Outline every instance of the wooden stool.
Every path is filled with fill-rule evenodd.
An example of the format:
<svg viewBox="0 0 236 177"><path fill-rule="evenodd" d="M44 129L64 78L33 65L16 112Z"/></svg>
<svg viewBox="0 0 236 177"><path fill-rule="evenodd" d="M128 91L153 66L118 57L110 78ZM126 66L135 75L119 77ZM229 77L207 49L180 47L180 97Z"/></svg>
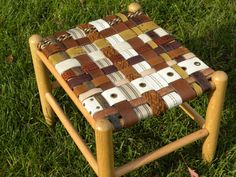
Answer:
<svg viewBox="0 0 236 177"><path fill-rule="evenodd" d="M209 67L186 48L176 41L174 37L153 22L150 18L140 11L140 5L136 3L129 4L128 13L119 13L85 24L79 25L74 28L64 32L59 32L47 38L42 38L38 35L33 35L29 40L40 98L43 113L48 124L54 125L54 113L56 114L96 174L100 177L106 177L121 176L129 172L168 154L197 140L204 138L202 152L204 161L211 162L214 156L216 149L221 117L227 83L227 75L221 71L215 71ZM122 166L115 168L113 150L112 133L134 125L144 118L153 115L157 115L179 105L191 118L199 124L201 129ZM95 131L97 158L93 155L80 136L51 93L52 89L61 86L81 112ZM205 120L186 102L195 98L210 89L212 93L210 97ZM52 83L49 78L48 69L57 81Z"/></svg>

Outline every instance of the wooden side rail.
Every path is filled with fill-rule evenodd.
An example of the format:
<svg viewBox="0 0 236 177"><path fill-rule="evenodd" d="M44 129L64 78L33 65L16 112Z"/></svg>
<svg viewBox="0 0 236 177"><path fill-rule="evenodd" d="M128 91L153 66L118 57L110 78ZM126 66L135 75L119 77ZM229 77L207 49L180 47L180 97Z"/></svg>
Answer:
<svg viewBox="0 0 236 177"><path fill-rule="evenodd" d="M191 143L198 140L208 136L208 130L204 128L202 129L197 131L182 138L164 146L159 149L156 150L141 157L122 166L117 168L116 169L115 173L117 177L120 176L121 176L138 168L155 160L164 156L174 151Z"/></svg>
<svg viewBox="0 0 236 177"><path fill-rule="evenodd" d="M186 102L178 106L186 113L186 114L196 122L198 123L198 124L201 128L203 127L205 123L205 119L197 112L187 103Z"/></svg>
<svg viewBox="0 0 236 177"><path fill-rule="evenodd" d="M98 165L96 160L92 153L85 143L81 136L77 133L77 131L74 127L71 122L68 118L64 113L55 99L51 94L52 93L46 93L45 98L46 96L46 99L64 126L77 146L88 162L97 175L98 175Z"/></svg>

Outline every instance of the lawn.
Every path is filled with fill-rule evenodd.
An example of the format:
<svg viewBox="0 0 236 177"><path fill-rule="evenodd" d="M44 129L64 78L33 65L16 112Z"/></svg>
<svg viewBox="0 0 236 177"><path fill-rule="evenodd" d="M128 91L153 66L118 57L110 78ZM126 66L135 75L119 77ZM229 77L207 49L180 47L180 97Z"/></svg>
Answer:
<svg viewBox="0 0 236 177"><path fill-rule="evenodd" d="M57 124L53 129L46 125L40 109L39 97L35 81L35 77L28 44L28 37L37 32L43 36L51 35L54 31L69 29L77 24L87 22L107 15L126 10L128 4L132 1L124 0L102 1L94 0L87 0L82 6L78 0L56 0L52 1L44 0L24 0L20 1L10 0L0 0L0 176L8 177L13 176L19 177L46 176L54 177L69 176L95 176L93 172L82 156L61 124ZM208 64L217 70L224 70L229 76L229 84L223 114L218 148L215 159L211 165L205 165L201 159L201 141L197 142L143 167L134 172L128 174L127 176L150 176L156 174L160 177L188 176L187 168L184 161L202 176L230 176L236 176L236 98L236 0L230 0L164 0L152 1L144 0L140 2L145 12L158 24L172 33L187 47ZM117 166L136 158L159 147L195 130L197 126L178 109L173 109L163 116L150 118L131 128L115 134L114 139L115 157ZM58 90L55 94L59 100L63 100L63 109L67 112L74 124L85 139L91 149L95 151L94 133L81 114L62 91ZM190 103L203 115L207 105L207 93L202 97Z"/></svg>

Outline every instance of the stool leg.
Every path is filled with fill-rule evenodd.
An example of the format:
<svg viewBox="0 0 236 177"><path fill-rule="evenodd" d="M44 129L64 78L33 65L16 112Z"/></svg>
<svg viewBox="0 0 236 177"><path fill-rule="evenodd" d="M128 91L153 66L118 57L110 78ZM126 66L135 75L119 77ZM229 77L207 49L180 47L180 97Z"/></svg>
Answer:
<svg viewBox="0 0 236 177"><path fill-rule="evenodd" d="M54 113L51 107L47 101L46 100L45 95L47 92L51 93L51 84L49 78L48 72L46 68L41 60L38 56L36 52L38 43L41 41L42 37L38 35L33 35L29 38L29 42L32 58L34 67L36 78L38 88L39 92L42 109L44 116L46 120L47 124L52 125L54 124Z"/></svg>
<svg viewBox="0 0 236 177"><path fill-rule="evenodd" d="M97 121L95 126L96 146L97 155L98 171L99 177L113 177L115 176L114 165L113 144L112 141L112 126L110 122L106 120L100 120L98 121Z"/></svg>
<svg viewBox="0 0 236 177"><path fill-rule="evenodd" d="M225 95L227 85L227 81L228 79L227 74L222 71L217 71L212 75L212 80L215 85L215 89L212 93L209 102L206 114L206 118L205 127L209 132L208 136L205 140L203 144L202 154L203 156L204 161L209 162L209 163L212 161L215 154L216 149L217 145L220 123L221 114L223 107Z"/></svg>

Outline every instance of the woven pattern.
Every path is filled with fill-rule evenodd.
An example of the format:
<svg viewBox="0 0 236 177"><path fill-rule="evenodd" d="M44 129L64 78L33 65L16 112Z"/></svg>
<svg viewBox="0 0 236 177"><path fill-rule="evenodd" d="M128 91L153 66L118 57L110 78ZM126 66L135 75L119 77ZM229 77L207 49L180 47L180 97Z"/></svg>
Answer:
<svg viewBox="0 0 236 177"><path fill-rule="evenodd" d="M147 16L143 13L139 11L135 13L120 13L97 20L91 22L87 24L78 25L74 28L67 31L56 33L52 36L45 38L38 46L76 95L88 112L96 119L108 118L117 130L123 127L130 127L142 119L154 115L158 115L166 110L179 105L200 95L205 91L212 87L206 77L214 72L209 67L186 48L176 41L174 37L156 24ZM121 116L123 122L120 121Z"/></svg>

